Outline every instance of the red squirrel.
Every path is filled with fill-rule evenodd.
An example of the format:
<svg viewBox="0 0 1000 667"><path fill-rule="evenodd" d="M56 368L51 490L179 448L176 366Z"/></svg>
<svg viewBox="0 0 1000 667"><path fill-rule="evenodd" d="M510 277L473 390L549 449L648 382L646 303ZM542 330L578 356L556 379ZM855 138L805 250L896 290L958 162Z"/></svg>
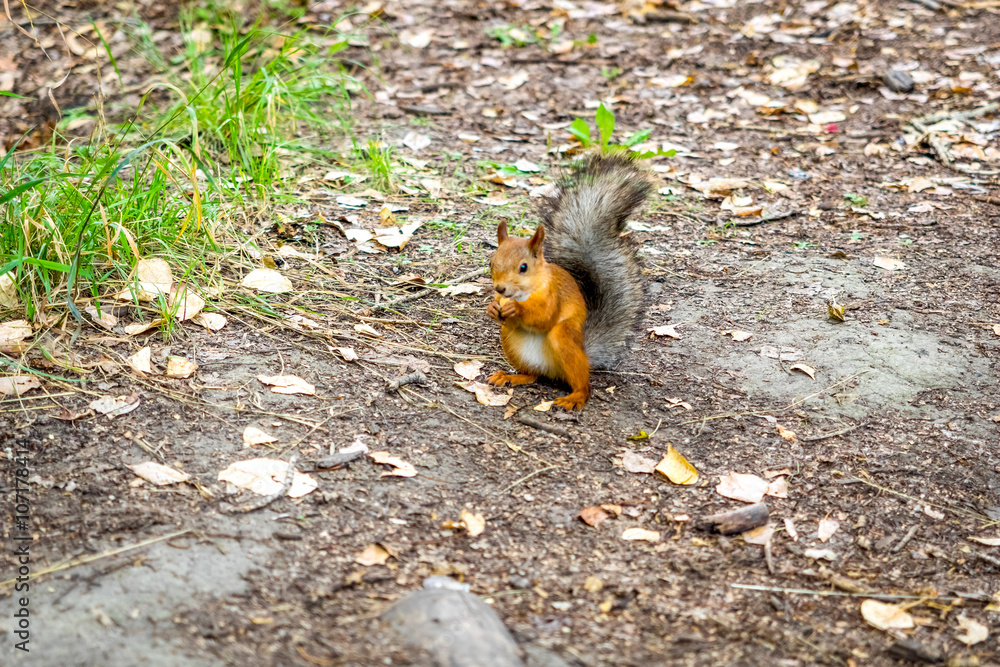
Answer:
<svg viewBox="0 0 1000 667"><path fill-rule="evenodd" d="M489 377L490 384L501 386L531 384L539 375L568 383L571 393L554 401L567 410L582 409L590 397L590 368L607 368L624 353L627 338L635 324L642 301L642 288L633 246L623 235L628 217L643 204L653 187L648 177L628 153L613 153L586 157L580 170L561 185L557 195L542 204L542 221L530 239L509 237L506 221L497 228L498 249L489 262L496 296L487 308L487 315L501 323L501 342L506 357L517 372L513 374L499 371Z"/></svg>

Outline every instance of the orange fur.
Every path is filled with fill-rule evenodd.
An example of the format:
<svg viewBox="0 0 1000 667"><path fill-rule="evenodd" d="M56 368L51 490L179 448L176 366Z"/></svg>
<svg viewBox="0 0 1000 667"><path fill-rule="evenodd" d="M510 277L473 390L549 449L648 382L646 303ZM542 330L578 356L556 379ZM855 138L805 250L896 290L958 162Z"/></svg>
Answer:
<svg viewBox="0 0 1000 667"><path fill-rule="evenodd" d="M544 227L540 225L532 239L511 238L507 234L506 223L501 223L498 233L499 247L491 261L493 281L498 294L487 310L489 315L502 323L501 336L505 355L519 375L497 372L488 379L491 384L529 384L541 375L568 383L572 393L556 400L556 404L567 409L581 409L590 397L590 365L584 346L583 326L587 316L585 301L576 280L562 267L545 262L542 246Z"/></svg>

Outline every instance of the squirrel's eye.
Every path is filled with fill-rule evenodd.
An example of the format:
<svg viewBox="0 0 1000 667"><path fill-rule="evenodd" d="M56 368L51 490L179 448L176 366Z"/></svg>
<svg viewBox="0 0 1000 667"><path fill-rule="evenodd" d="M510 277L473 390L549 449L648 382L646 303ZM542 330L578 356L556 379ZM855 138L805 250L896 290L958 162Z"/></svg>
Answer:
<svg viewBox="0 0 1000 667"><path fill-rule="evenodd" d="M520 266L520 273L524 273L527 271L527 267L528 268L526 263L522 263Z"/></svg>

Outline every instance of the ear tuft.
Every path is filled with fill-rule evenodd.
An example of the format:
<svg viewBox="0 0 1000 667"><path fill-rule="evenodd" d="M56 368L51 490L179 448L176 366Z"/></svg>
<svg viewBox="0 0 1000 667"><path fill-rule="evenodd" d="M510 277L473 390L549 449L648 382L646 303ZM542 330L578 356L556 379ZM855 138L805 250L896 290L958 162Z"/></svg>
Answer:
<svg viewBox="0 0 1000 667"><path fill-rule="evenodd" d="M506 219L498 225L497 232L497 239L498 243L503 243L508 237L508 229Z"/></svg>
<svg viewBox="0 0 1000 667"><path fill-rule="evenodd" d="M528 242L528 246L533 255L538 256L542 250L542 246L545 235L544 225L539 224L534 234Z"/></svg>

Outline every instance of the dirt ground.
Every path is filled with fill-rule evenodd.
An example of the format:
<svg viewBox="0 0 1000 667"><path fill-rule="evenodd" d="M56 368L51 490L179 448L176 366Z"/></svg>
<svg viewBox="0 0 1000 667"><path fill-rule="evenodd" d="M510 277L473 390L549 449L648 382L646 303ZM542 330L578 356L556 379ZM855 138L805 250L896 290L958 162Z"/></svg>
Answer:
<svg viewBox="0 0 1000 667"><path fill-rule="evenodd" d="M427 664L380 629L378 615L433 573L459 578L493 607L522 646L545 649L572 665L888 665L896 638L909 637L957 664L998 664L1000 565L995 547L971 540L1000 535L1000 284L1000 209L995 176L1000 116L994 111L941 130L953 147L951 167L906 123L932 113L974 110L1000 96L1000 14L994 3L936 12L906 2L712 2L660 7L640 22L601 2L388 2L369 44L350 53L379 72L358 69L373 97L357 96L358 133L380 134L406 158L427 162L400 176L404 183L441 179L441 195L389 195L404 220L426 222L402 251L366 255L330 226L309 225L318 215L375 229L381 202L348 212L334 198L350 190L307 189L301 203L276 209L286 222L261 228L266 237L325 254L317 265L289 258L282 270L305 290L269 298L279 316L270 324L229 309L230 325L215 334L185 324L170 341L87 331L76 351L79 367L92 369L81 389L48 383L25 402L1 402L5 457L22 445L31 450L34 569L98 555L93 562L42 576L32 583L32 649L16 665L324 665ZM593 374L594 398L581 414L530 409L566 391L553 383L513 390L511 418L456 385L455 362L482 359L485 374L504 367L497 328L485 315L489 284L479 294L427 295L390 310L376 307L415 290L391 284L406 272L443 284L486 264L500 218L525 231L533 226L531 189L560 173L552 148L571 143L564 127L576 116L592 120L597 100L611 100L622 136L645 127L680 154L652 161L661 189L632 226L643 266L647 305L631 351L614 372ZM241 515L220 512L218 472L234 461L261 456L286 459L293 449L318 490ZM787 497L766 497L775 531L769 547L697 530L698 518L744 505L715 491L720 478L732 472L787 478ZM200 364L190 380L138 376L114 364L144 346ZM658 462L671 444L701 473L694 487L623 469L623 455L632 451ZM338 469L318 469L315 461L359 440L415 465L414 478L381 476L386 467L364 457ZM864 622L860 603L874 594L906 607L916 627L886 632ZM129 465L158 458L206 487L136 485ZM63 420L99 396L136 393L141 406L124 416ZM509 187L481 180L492 171L476 161L512 164L522 159L545 167ZM256 377L295 373L316 386L316 396L272 394ZM821 63L795 91L775 82L778 57ZM534 43L505 47L485 30L502 23L544 32ZM920 74L911 93L891 92L881 78L892 67ZM593 528L579 518L582 508L617 504L622 512ZM465 509L486 519L481 535L444 527ZM425 369L428 385L386 389L409 365ZM242 444L247 425L276 435L275 450ZM390 36L430 28L433 39L422 49L402 45ZM382 565L360 565L357 558L372 543L392 553ZM989 638L971 645L960 641L970 620L989 628ZM745 179L732 196L704 185L711 178ZM629 527L658 531L659 543L621 539ZM315 325L296 331L280 317L308 312ZM310 16L318 23L344 7L327 1ZM402 141L412 131L432 140L417 153ZM673 324L677 337L649 337L648 328ZM521 424L524 412L567 436ZM829 318L828 301L845 306L843 323ZM352 347L361 358L347 363L333 347ZM484 203L490 190L500 190L509 204ZM5 649L16 641L5 622L0 631ZM377 329L378 339L355 330L361 322ZM16 571L8 548L2 578ZM552 20L562 18L561 34L550 41ZM549 42L577 40L564 54ZM184 532L116 555L114 551Z"/></svg>

